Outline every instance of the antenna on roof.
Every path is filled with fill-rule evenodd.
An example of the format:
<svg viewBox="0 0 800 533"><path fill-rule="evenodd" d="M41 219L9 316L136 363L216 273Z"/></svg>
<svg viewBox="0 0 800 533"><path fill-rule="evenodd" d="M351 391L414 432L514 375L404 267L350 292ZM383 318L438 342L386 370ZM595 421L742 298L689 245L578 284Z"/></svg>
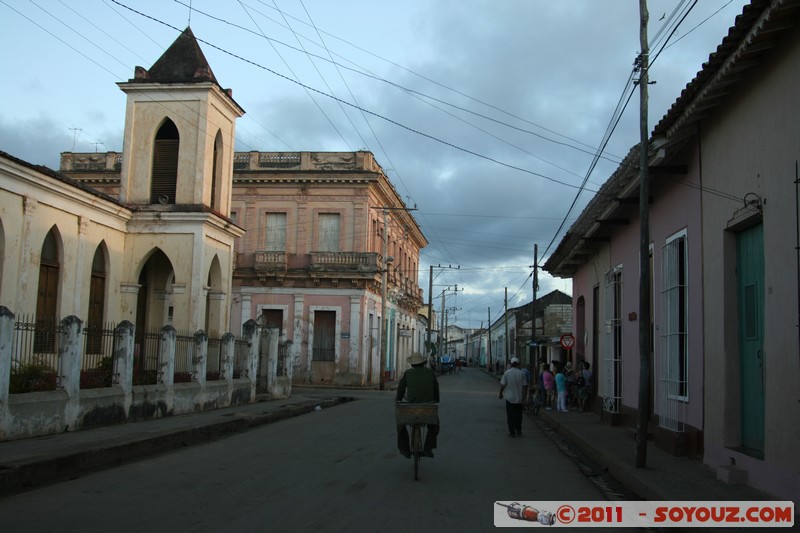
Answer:
<svg viewBox="0 0 800 533"><path fill-rule="evenodd" d="M187 25L188 28L191 24L192 6L192 1L190 0L189 3L189 15Z"/></svg>
<svg viewBox="0 0 800 533"><path fill-rule="evenodd" d="M69 128L73 133L73 140L72 151L74 152L77 139L82 130L81 128Z"/></svg>

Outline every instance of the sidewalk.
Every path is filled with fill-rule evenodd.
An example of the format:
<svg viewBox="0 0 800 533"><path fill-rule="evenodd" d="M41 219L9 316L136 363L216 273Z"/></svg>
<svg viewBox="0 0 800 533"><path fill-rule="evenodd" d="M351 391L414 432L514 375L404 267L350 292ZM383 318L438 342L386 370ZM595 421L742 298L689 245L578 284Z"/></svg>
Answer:
<svg viewBox="0 0 800 533"><path fill-rule="evenodd" d="M663 500L684 501L707 500L733 501L778 500L778 498L745 485L730 485L717 479L715 472L700 461L672 455L655 446L654 442L648 442L645 468L635 468L636 444L634 433L625 428L612 426L600 422L599 416L593 413L573 411L562 413L541 409L537 416L569 441L576 449L602 468L629 490L645 500Z"/></svg>
<svg viewBox="0 0 800 533"><path fill-rule="evenodd" d="M88 473L139 459L146 456L216 439L254 427L314 411L318 407L325 409L353 399L322 389L298 389L291 398L256 402L242 405L150 420L102 427L42 437L0 442L0 497L57 482L75 478Z"/></svg>
<svg viewBox="0 0 800 533"><path fill-rule="evenodd" d="M541 408L537 417L566 439L575 448L598 466L604 469L627 489L643 499L653 501L688 501L701 500L740 501L779 500L779 498L746 485L731 485L717 479L715 472L700 461L674 456L658 448L651 440L647 447L646 468L635 468L636 446L634 435L628 428L612 426L601 422L599 416L590 412L571 411L565 414ZM499 380L501 376L486 372ZM526 411L526 416L535 417L531 412Z"/></svg>

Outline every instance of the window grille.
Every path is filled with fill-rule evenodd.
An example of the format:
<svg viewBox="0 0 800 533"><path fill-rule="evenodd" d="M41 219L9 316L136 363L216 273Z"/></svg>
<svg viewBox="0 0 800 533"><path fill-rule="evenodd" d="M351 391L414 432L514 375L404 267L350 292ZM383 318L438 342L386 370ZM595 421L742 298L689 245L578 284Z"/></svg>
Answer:
<svg viewBox="0 0 800 533"><path fill-rule="evenodd" d="M622 266L607 271L605 275L605 325L603 383L604 387L601 393L604 397L603 406L604 410L613 413L619 413L622 399L622 362L623 356L622 333Z"/></svg>
<svg viewBox="0 0 800 533"><path fill-rule="evenodd" d="M682 232L668 241L662 249L662 313L661 340L662 352L659 357L658 376L659 423L662 427L675 431L683 431L685 419L685 403L688 399L688 297L686 233Z"/></svg>

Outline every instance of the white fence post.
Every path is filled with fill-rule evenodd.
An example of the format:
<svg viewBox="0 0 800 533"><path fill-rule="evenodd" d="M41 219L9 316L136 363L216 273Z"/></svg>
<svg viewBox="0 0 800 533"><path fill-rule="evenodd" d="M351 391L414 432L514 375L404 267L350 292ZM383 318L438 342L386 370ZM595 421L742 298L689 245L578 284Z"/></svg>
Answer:
<svg viewBox="0 0 800 533"><path fill-rule="evenodd" d="M58 347L59 355L59 365L58 387L66 392L68 399L65 409L64 416L65 430L75 426L80 410L80 386L81 364L83 349L82 321L73 314L60 321L60 342Z"/></svg>
<svg viewBox="0 0 800 533"><path fill-rule="evenodd" d="M247 376L250 381L250 401L254 403L256 395L256 388L259 352L260 330L255 320L249 319L243 326L244 339L248 342L247 372Z"/></svg>
<svg viewBox="0 0 800 533"><path fill-rule="evenodd" d="M265 380L266 384L265 390L270 394L272 398L276 398L277 373L279 329L275 328L264 328L267 337L265 343L267 350L266 356L261 362L261 371L260 373L261 379Z"/></svg>
<svg viewBox="0 0 800 533"><path fill-rule="evenodd" d="M0 402L3 406L7 405L9 391L13 349L14 323L14 314L6 306L0 306Z"/></svg>
<svg viewBox="0 0 800 533"><path fill-rule="evenodd" d="M115 329L114 353L113 355L115 375L113 379L114 384L119 385L123 392L124 396L124 409L127 417L133 398L132 394L134 351L135 327L130 321L125 320L118 325Z"/></svg>
<svg viewBox="0 0 800 533"><path fill-rule="evenodd" d="M227 400L226 404L230 405L232 399L233 389L233 380L235 356L235 336L229 332L222 335L221 342L220 356L222 359L222 378L225 380L227 388Z"/></svg>
<svg viewBox="0 0 800 533"><path fill-rule="evenodd" d="M167 414L173 412L174 406L174 378L176 351L176 331L172 326L168 325L161 328L160 332L161 336L160 351L159 356L160 366L159 370L160 374L158 381L166 386L165 402Z"/></svg>
<svg viewBox="0 0 800 533"><path fill-rule="evenodd" d="M8 400L13 349L14 321L14 315L6 306L0 306L0 441L6 440L8 433L8 425L10 418L8 411Z"/></svg>
<svg viewBox="0 0 800 533"><path fill-rule="evenodd" d="M208 337L206 333L199 329L194 335L194 351L192 359L194 375L194 380L198 382L204 390L206 384L207 362L208 342Z"/></svg>

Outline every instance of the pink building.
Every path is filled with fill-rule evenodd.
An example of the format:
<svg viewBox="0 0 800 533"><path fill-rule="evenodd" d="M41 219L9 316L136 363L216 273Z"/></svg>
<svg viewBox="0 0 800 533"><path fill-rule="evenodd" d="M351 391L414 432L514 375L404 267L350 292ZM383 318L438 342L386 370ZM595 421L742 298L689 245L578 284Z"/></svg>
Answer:
<svg viewBox="0 0 800 533"><path fill-rule="evenodd" d="M651 178L650 219L652 370L649 388L651 430L659 446L700 458L726 482L750 484L782 499L797 501L800 496L800 459L795 448L800 437L800 404L798 400L800 279L798 188L798 162L800 98L800 0L755 0L745 7L720 45L654 129L648 149ZM592 200L544 266L556 276L572 278L576 332L576 351L595 364L597 382L595 411L611 423L629 423L636 413L639 387L639 293L638 145Z"/></svg>
<svg viewBox="0 0 800 533"><path fill-rule="evenodd" d="M413 350L413 341L417 336L417 312L422 305L422 289L418 286L419 250L428 243L416 222L371 152L321 152L275 153L251 152L235 154L232 219L246 230L246 236L238 241L234 278L232 324L242 324L250 319L279 330L280 348L292 370L294 383L324 383L375 387L381 383L381 367L387 380L405 370L405 360ZM386 351L381 365L381 318L386 318ZM388 285L382 286L384 269Z"/></svg>

